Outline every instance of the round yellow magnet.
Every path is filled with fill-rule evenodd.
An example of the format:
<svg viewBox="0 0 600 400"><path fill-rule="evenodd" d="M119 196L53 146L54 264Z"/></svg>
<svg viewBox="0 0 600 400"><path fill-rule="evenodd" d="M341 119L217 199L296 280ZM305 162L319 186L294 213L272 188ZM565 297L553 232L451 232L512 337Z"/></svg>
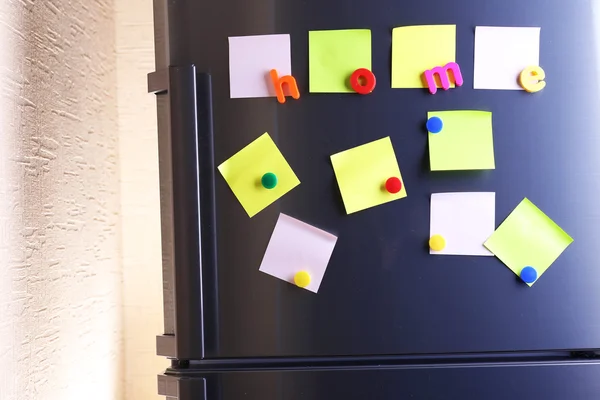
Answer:
<svg viewBox="0 0 600 400"><path fill-rule="evenodd" d="M299 271L301 272L296 273L294 277L294 282L297 286L301 288L305 288L310 284L311 280L310 274L308 272L304 271Z"/></svg>
<svg viewBox="0 0 600 400"><path fill-rule="evenodd" d="M519 83L523 89L530 93L541 91L546 86L545 77L545 72L541 67L537 66L531 66L526 68L520 73L519 78Z"/></svg>
<svg viewBox="0 0 600 400"><path fill-rule="evenodd" d="M437 251L442 251L445 247L446 243L444 237L440 235L434 235L430 238L429 243L429 245L432 250Z"/></svg>

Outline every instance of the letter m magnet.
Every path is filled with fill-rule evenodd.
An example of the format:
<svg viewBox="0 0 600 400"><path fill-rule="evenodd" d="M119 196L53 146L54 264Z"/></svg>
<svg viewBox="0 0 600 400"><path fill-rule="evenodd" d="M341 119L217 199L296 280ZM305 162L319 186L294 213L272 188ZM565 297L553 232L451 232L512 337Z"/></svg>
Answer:
<svg viewBox="0 0 600 400"><path fill-rule="evenodd" d="M441 85L444 90L448 90L450 87L450 82L449 75L451 71L456 85L457 86L462 86L463 82L463 78L458 64L454 62L451 62L442 67L438 66L430 70L426 70L424 73L424 77L427 83L429 90L431 94L435 94L437 91L437 86L435 76L437 74L439 78Z"/></svg>

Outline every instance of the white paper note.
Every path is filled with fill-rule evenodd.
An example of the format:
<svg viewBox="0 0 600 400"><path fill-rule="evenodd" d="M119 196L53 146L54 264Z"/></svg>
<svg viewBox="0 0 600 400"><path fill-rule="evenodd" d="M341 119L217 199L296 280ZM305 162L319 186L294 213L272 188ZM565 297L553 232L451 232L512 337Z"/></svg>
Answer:
<svg viewBox="0 0 600 400"><path fill-rule="evenodd" d="M291 75L291 64L290 35L285 34L269 35L229 37L230 98L237 98L275 97L276 95L269 73L272 69L276 69L280 77L284 75Z"/></svg>
<svg viewBox="0 0 600 400"><path fill-rule="evenodd" d="M445 239L446 245L442 251L434 251L430 249L430 254L490 256L494 255L482 245L493 233L495 229L495 192L465 192L463 193L444 193L432 194L431 199L430 236L440 235Z"/></svg>
<svg viewBox="0 0 600 400"><path fill-rule="evenodd" d="M539 66L540 38L540 27L476 27L475 38L474 89L523 90L518 82L519 75L527 66Z"/></svg>
<svg viewBox="0 0 600 400"><path fill-rule="evenodd" d="M311 278L311 282L305 289L317 293L336 243L337 237L333 235L284 214L280 214L267 248L259 270L290 283L294 284L294 277L297 272L304 271L308 272Z"/></svg>

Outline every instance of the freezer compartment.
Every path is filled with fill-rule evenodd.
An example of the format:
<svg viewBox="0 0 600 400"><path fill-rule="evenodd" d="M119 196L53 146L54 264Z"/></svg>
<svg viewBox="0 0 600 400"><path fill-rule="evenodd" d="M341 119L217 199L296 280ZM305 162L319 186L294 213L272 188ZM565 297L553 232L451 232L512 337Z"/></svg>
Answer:
<svg viewBox="0 0 600 400"><path fill-rule="evenodd" d="M460 399L487 400L529 400L533 399L556 400L587 400L600 398L600 363L589 363L565 364L542 363L530 365L509 364L480 366L453 366L414 368L358 369L336 370L304 370L241 372L219 372L173 376L163 375L158 376L159 394L170 400L360 400L368 399L389 400L409 399L414 400L437 400Z"/></svg>

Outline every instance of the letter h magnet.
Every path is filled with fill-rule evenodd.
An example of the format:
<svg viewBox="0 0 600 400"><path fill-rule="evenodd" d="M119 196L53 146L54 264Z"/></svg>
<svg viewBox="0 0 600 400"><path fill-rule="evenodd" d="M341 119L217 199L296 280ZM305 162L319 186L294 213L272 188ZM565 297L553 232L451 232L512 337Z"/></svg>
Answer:
<svg viewBox="0 0 600 400"><path fill-rule="evenodd" d="M294 77L290 75L287 75L279 77L277 72L274 68L270 71L270 75L276 94L279 103L285 103L286 99L284 92L284 84L286 84L289 90L291 96L296 100L300 98L300 95L296 81Z"/></svg>

